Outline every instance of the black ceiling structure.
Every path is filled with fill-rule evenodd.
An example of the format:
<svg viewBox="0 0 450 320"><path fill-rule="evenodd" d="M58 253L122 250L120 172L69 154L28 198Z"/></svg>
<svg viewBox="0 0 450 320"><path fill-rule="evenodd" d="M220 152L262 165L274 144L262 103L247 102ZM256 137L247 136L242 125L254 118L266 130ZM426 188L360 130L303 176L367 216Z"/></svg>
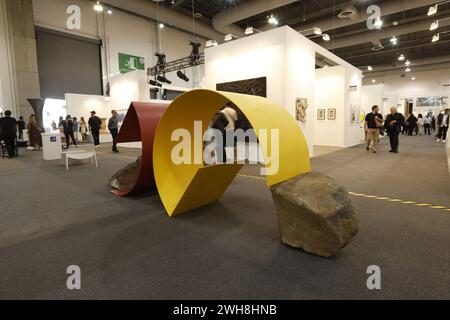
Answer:
<svg viewBox="0 0 450 320"><path fill-rule="evenodd" d="M426 63L432 64L434 59L440 63L445 62L450 63L450 3L441 3L438 12L431 17L427 15L430 5L419 6L412 9L385 15L381 12L383 23L382 30L372 30L373 35L379 33L380 37L375 41L368 41L365 37L369 31L365 21L357 23L349 23L343 27L339 27L324 31L330 35L332 41L324 42L321 37L314 37L310 40L318 43L353 65L367 71L367 65L373 66L374 72L378 70L394 70L404 67L404 62L397 59L402 53L411 63L411 68ZM365 11L369 5L377 5L381 7L385 4L405 3L405 0L302 0L265 12L256 14L241 21L236 21L235 25L243 29L250 26L258 29L267 30L267 18L271 13L279 19L279 25L287 25L299 31L303 30L305 26L310 26L317 22L317 27L321 27L320 23L327 20L333 23L343 21L338 16L344 9L351 7L361 13ZM164 0L164 5L168 8L190 16L195 13L197 19L210 24L214 16L230 7L237 6L253 0ZM449 19L436 30L431 32L428 27L435 19ZM440 40L433 43L431 39L436 33L440 33ZM396 33L396 28L407 27L407 32ZM397 45L391 42L392 35L398 39ZM389 30L389 37L381 31ZM444 1L437 1L432 4L437 4ZM363 40L355 42L358 37ZM377 47L382 48L376 51Z"/></svg>

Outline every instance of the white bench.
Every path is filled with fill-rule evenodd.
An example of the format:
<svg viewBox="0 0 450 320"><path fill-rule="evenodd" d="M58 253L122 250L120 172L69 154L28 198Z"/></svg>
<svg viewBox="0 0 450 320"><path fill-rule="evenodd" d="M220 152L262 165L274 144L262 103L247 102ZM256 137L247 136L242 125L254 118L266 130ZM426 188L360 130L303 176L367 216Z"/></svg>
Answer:
<svg viewBox="0 0 450 320"><path fill-rule="evenodd" d="M71 159L76 160L80 162L82 162L78 164L86 163L84 162L91 158L93 160L93 164L98 168L98 163L96 154L95 150L70 150L62 152L61 157L66 167L67 172L69 169L69 160Z"/></svg>

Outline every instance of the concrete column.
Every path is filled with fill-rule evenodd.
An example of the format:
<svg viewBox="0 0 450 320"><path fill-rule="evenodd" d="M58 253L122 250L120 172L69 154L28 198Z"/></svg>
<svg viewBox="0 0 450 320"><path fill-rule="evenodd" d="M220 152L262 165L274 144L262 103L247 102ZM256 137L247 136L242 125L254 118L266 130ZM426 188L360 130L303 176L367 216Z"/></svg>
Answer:
<svg viewBox="0 0 450 320"><path fill-rule="evenodd" d="M35 32L32 0L0 0L1 11L4 11L4 25L6 40L6 49L8 56L9 64L8 64L10 75L5 81L10 83L11 92L6 94L13 96L10 99L3 97L4 100L10 100L12 104L11 109L16 117L21 116L27 117L34 112L27 100L29 98L40 98L40 93L37 58ZM2 87L4 79L2 76Z"/></svg>

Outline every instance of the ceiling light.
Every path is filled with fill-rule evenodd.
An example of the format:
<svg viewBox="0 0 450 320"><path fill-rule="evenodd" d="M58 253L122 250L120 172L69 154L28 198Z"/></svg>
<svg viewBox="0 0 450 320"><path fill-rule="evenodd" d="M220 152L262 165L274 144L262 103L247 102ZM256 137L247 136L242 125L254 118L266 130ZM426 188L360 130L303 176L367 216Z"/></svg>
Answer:
<svg viewBox="0 0 450 320"><path fill-rule="evenodd" d="M376 83L376 80L374 79L372 79L372 83Z"/></svg>
<svg viewBox="0 0 450 320"><path fill-rule="evenodd" d="M215 40L214 39L213 46L218 46L218 42Z"/></svg>
<svg viewBox="0 0 450 320"><path fill-rule="evenodd" d="M416 79L416 77L412 77L411 80L415 81Z"/></svg>
<svg viewBox="0 0 450 320"><path fill-rule="evenodd" d="M406 66L410 66L411 63L408 59L405 63Z"/></svg>
<svg viewBox="0 0 450 320"><path fill-rule="evenodd" d="M372 66L368 66L367 69L369 71L373 71L373 67Z"/></svg>
<svg viewBox="0 0 450 320"><path fill-rule="evenodd" d="M398 41L398 38L395 36L393 36L390 40L390 41L393 45L397 45Z"/></svg>
<svg viewBox="0 0 450 320"><path fill-rule="evenodd" d="M205 47L210 47L214 45L215 40L208 40L205 45L207 46Z"/></svg>
<svg viewBox="0 0 450 320"><path fill-rule="evenodd" d="M233 39L233 35L231 34L226 34L224 38L224 41L231 41Z"/></svg>
<svg viewBox="0 0 450 320"><path fill-rule="evenodd" d="M381 28L383 25L383 21L378 17L375 22L374 25L376 29L381 29Z"/></svg>
<svg viewBox="0 0 450 320"><path fill-rule="evenodd" d="M433 22L430 27L430 31L436 30L439 26L439 20L437 20Z"/></svg>
<svg viewBox="0 0 450 320"><path fill-rule="evenodd" d="M330 37L329 34L325 33L322 35L323 40L326 41L330 41Z"/></svg>
<svg viewBox="0 0 450 320"><path fill-rule="evenodd" d="M314 34L318 35L322 35L322 31L321 28L317 27L315 27L313 28Z"/></svg>
<svg viewBox="0 0 450 320"><path fill-rule="evenodd" d="M411 70L408 66L405 70L405 72L411 72Z"/></svg>
<svg viewBox="0 0 450 320"><path fill-rule="evenodd" d="M429 16L436 14L438 9L438 5L437 4L435 5L430 7L427 14Z"/></svg>
<svg viewBox="0 0 450 320"><path fill-rule="evenodd" d="M108 9L107 12L108 15L112 15L113 13L114 12L110 9Z"/></svg>
<svg viewBox="0 0 450 320"><path fill-rule="evenodd" d="M94 10L98 12L103 12L104 8L103 7L98 0L94 6Z"/></svg>
<svg viewBox="0 0 450 320"><path fill-rule="evenodd" d="M398 58L399 61L401 61L405 60L405 57L402 53Z"/></svg>
<svg viewBox="0 0 450 320"><path fill-rule="evenodd" d="M277 18L275 18L273 14L271 14L268 19L268 22L273 25L278 25L278 21Z"/></svg>
<svg viewBox="0 0 450 320"><path fill-rule="evenodd" d="M245 31L245 35L249 35L254 33L254 28L252 27L247 27Z"/></svg>
<svg viewBox="0 0 450 320"><path fill-rule="evenodd" d="M432 39L432 42L437 42L438 40L439 42L440 36L439 32L438 34L435 34Z"/></svg>
<svg viewBox="0 0 450 320"><path fill-rule="evenodd" d="M162 29L166 26L162 23L159 23L159 28Z"/></svg>

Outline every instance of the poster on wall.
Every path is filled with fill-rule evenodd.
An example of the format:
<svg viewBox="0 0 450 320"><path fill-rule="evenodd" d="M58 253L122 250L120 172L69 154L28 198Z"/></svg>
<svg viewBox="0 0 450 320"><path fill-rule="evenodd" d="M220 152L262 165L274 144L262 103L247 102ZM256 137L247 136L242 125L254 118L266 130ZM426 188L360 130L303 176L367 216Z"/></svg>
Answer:
<svg viewBox="0 0 450 320"><path fill-rule="evenodd" d="M308 107L308 100L305 98L296 98L296 119L297 121L306 122L306 111Z"/></svg>
<svg viewBox="0 0 450 320"><path fill-rule="evenodd" d="M332 108L328 109L328 120L336 120L336 110L335 108Z"/></svg>
<svg viewBox="0 0 450 320"><path fill-rule="evenodd" d="M221 91L228 92L245 94L264 97L267 97L267 77L261 77L259 78L249 79L223 83L216 84L216 90Z"/></svg>
<svg viewBox="0 0 450 320"><path fill-rule="evenodd" d="M121 74L123 74L136 70L145 70L145 58L131 55L122 53L119 53L119 69Z"/></svg>
<svg viewBox="0 0 450 320"><path fill-rule="evenodd" d="M317 112L317 119L320 120L325 120L326 114L326 109L318 109Z"/></svg>

